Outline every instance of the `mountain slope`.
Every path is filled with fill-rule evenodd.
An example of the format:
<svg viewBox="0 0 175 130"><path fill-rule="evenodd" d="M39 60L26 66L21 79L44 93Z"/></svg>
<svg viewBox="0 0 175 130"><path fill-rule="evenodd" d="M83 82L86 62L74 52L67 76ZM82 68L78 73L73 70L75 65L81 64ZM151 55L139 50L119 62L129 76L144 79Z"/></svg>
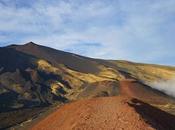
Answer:
<svg viewBox="0 0 175 130"><path fill-rule="evenodd" d="M88 99L100 97L116 96L121 94L121 81L129 79L135 80L135 84L129 87L129 91L133 93L135 98L155 106L167 112L175 114L174 105L175 107L174 98L163 93L151 87L151 84L155 82L170 80L174 78L175 72L175 68L166 66L143 64L124 61L116 61L96 59L89 58L74 54L57 50L39 45L31 42L23 45L12 45L0 48L0 109L3 114L10 112L14 118L19 118L17 114L15 117L15 113L23 113L27 109L33 109L37 107L41 107L41 109L47 106L51 106L54 104L63 104L81 99ZM28 112L26 117L10 124L6 121L1 128L4 128L24 121L32 116ZM1 112L0 114L0 120L1 118Z"/></svg>
<svg viewBox="0 0 175 130"><path fill-rule="evenodd" d="M6 111L13 109L44 105L48 105L54 103L55 101L64 102L68 101L75 100L79 93L83 91L89 85L103 81L110 82L115 82L111 85L109 85L109 91L112 91L111 86L117 89L118 85L116 80L121 77L118 72L113 70L109 71L101 66L97 63L89 58L85 58L73 54L55 50L53 49L37 45L33 43L29 43L21 46L14 45L2 48L0 48L0 61L1 59L0 68L0 99L1 103L0 108L1 110ZM97 88L97 93L92 94L95 96L103 91L107 91L108 88ZM111 76L106 76L106 72L111 74ZM7 102L3 100L9 100Z"/></svg>
<svg viewBox="0 0 175 130"><path fill-rule="evenodd" d="M54 66L57 67L61 64L63 64L67 67L73 70L80 71L78 72L91 73L95 73L99 72L98 64L94 61L91 60L91 59L74 54L57 50L50 48L42 46L40 46L32 42L30 42L24 45L18 46L13 45L8 47L8 48L12 48L16 50L27 54L32 55L40 59L42 59L46 60Z"/></svg>

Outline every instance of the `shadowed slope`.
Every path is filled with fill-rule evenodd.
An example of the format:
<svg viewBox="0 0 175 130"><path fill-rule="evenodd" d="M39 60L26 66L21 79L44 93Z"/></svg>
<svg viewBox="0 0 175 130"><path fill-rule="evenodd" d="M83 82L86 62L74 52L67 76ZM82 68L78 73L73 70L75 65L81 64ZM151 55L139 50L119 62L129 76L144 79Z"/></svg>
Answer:
<svg viewBox="0 0 175 130"><path fill-rule="evenodd" d="M174 130L175 128L175 116L171 114L167 113L166 112L156 108L146 103L144 103L144 102L137 99L132 99L128 104L133 107L136 111L138 113L142 116L141 117L145 119L145 121L153 127L157 129L155 130Z"/></svg>
<svg viewBox="0 0 175 130"><path fill-rule="evenodd" d="M94 61L90 60L87 58L74 54L57 50L51 48L38 45L32 42L31 42L24 45L16 45L10 46L7 48L12 48L25 53L28 54L32 55L38 58L43 59L50 62L53 66L57 67L60 65L58 64L63 64L69 68L73 70L74 70L86 73L95 73L99 72L99 68L97 67L97 63Z"/></svg>
<svg viewBox="0 0 175 130"><path fill-rule="evenodd" d="M34 56L23 53L10 48L0 48L0 73L7 72L5 71L12 72L17 70L15 69L19 69L24 70L30 67L33 68L35 65L36 58Z"/></svg>

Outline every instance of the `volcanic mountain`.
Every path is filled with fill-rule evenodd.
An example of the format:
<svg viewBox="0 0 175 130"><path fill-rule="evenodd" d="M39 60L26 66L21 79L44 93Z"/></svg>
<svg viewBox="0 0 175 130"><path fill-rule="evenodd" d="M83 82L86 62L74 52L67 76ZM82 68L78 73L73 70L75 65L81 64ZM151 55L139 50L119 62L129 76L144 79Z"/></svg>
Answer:
<svg viewBox="0 0 175 130"><path fill-rule="evenodd" d="M139 127L138 129L146 128L159 129L165 129L166 127L160 123L165 122L170 130L175 128L171 125L174 121L175 109L175 102L174 98L161 91L155 89L152 85L154 82L165 81L173 79L175 75L175 67L136 63L127 61L109 60L95 59L82 56L75 54L62 51L39 45L32 42L23 45L12 45L0 48L0 113L0 129L4 129L16 126L17 124L21 124L25 121L34 119L42 113L47 111L54 106L58 106L63 105L56 114L60 118L55 118L57 126L52 129L71 129L72 126L71 123L75 124L75 129L91 129L88 123L84 126L79 125L85 122L80 122L81 117L73 110L77 110L79 105L85 110L81 112L83 117L89 112L91 113L88 118L92 118L89 122L95 130L103 121L109 117L113 114L126 113L127 109L132 116L134 112L134 119L138 124L138 126L132 126L127 129ZM112 121L116 122L118 118L114 117L115 119L108 120L105 122ZM118 124L111 123L111 127L117 127ZM147 112L149 109L154 115L153 117ZM61 116L66 121L61 124ZM51 120L52 114L45 119ZM38 130L41 125L37 125L33 129L37 128ZM165 119L158 120L161 115ZM102 114L102 112L105 118L98 116ZM114 110L119 105L119 109L116 111ZM98 113L100 107L104 108ZM74 119L72 123L69 119L70 118ZM78 121L74 123L76 116ZM112 109L107 110L108 107L112 107ZM70 103L70 107L68 102L74 102L76 103ZM139 103L143 107L138 107ZM92 121L100 120L96 123ZM107 125L102 128L106 129ZM92 110L87 108L95 108ZM97 116L93 114L97 112ZM132 119L128 119L129 123ZM45 123L41 121L39 124ZM123 124L119 123L123 128ZM69 114L65 115L66 111ZM70 126L69 128L64 126Z"/></svg>

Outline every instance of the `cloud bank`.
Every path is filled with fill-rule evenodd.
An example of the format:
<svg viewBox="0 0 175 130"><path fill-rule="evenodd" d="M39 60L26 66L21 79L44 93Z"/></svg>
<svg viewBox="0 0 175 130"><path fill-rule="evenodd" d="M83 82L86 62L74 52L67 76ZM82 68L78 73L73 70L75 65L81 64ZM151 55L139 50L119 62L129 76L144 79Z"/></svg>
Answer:
<svg viewBox="0 0 175 130"><path fill-rule="evenodd" d="M19 0L0 0L0 46L3 46L14 43L21 44L31 41L47 46L80 54L92 57L103 58L118 59L133 60L139 62L145 62L165 64L175 65L175 61L173 60L175 57L174 49L175 45L174 43L175 39L174 35L175 31L175 7L175 0L106 0L90 0L86 1L82 0L28 0L23 1Z"/></svg>
<svg viewBox="0 0 175 130"><path fill-rule="evenodd" d="M150 85L151 87L158 90L163 92L168 95L175 97L175 79L170 79L172 80L163 81L159 81L158 83L158 81L151 84Z"/></svg>

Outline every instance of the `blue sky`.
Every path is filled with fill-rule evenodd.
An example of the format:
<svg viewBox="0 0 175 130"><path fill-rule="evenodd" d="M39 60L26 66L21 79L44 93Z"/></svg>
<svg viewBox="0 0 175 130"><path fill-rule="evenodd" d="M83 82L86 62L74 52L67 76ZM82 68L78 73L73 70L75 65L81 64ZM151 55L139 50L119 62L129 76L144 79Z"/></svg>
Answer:
<svg viewBox="0 0 175 130"><path fill-rule="evenodd" d="M139 62L156 63L158 64L175 65L175 23L175 0L85 0L11 0L0 0L0 46L5 46L11 44L23 44L30 41L36 42L36 43L54 48L92 57L110 59L121 59Z"/></svg>

